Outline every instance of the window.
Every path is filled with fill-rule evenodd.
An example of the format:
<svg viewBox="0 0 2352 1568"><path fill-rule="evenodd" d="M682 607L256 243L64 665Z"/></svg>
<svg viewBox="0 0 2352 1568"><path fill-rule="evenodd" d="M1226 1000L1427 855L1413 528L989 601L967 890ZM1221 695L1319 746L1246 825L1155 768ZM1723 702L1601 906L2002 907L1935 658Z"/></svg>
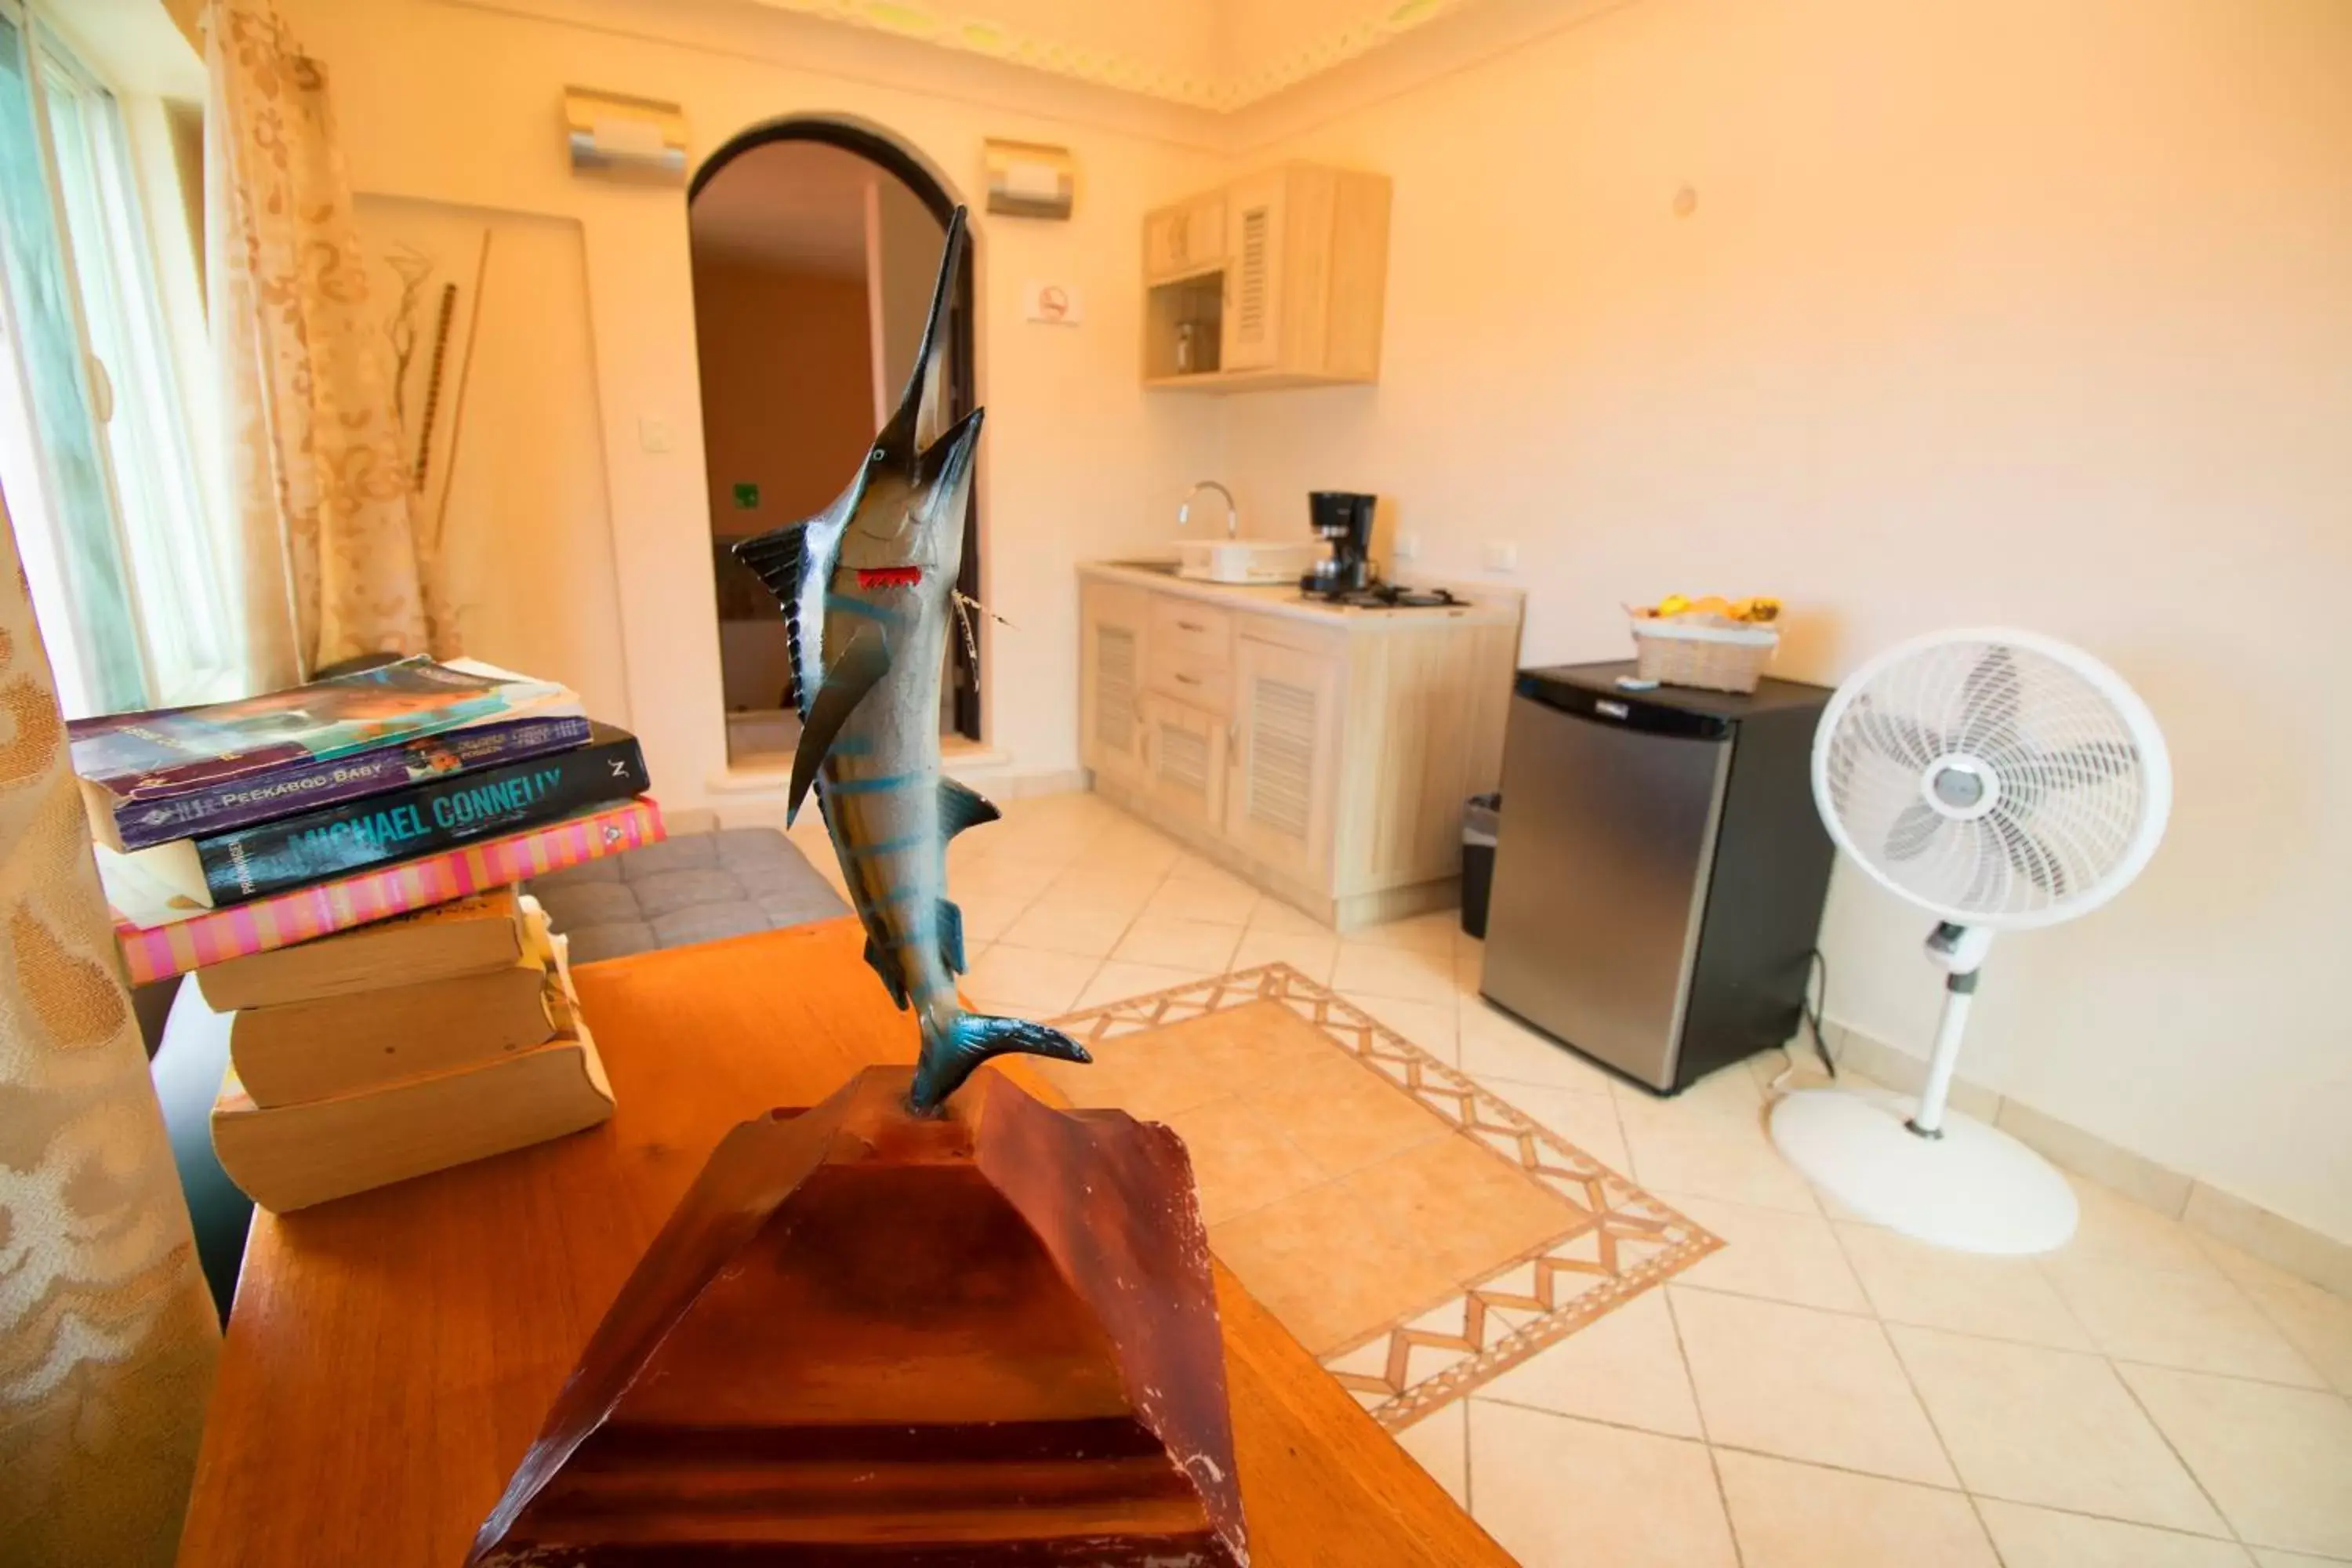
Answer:
<svg viewBox="0 0 2352 1568"><path fill-rule="evenodd" d="M197 475L184 392L167 344L152 243L120 106L111 91L15 0L0 0L0 476L63 704L68 716L205 700L229 694L235 658L229 563Z"/></svg>

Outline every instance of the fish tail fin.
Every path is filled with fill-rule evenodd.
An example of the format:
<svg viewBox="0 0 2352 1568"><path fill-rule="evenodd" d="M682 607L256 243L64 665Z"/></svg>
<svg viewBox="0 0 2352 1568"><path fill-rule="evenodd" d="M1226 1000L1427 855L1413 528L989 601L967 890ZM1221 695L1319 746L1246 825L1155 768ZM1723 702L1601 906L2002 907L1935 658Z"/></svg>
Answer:
<svg viewBox="0 0 2352 1568"><path fill-rule="evenodd" d="M1045 1025L1017 1018L960 1013L943 1026L924 1018L919 1060L908 1100L917 1113L929 1113L945 1101L983 1061L1002 1054L1019 1052L1077 1063L1092 1060L1083 1047L1061 1032Z"/></svg>

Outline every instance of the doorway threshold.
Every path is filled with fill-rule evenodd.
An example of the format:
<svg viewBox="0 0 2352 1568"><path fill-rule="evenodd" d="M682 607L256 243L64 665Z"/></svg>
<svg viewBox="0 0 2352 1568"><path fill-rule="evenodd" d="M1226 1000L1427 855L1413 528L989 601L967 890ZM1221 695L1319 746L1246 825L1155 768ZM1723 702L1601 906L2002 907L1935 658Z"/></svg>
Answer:
<svg viewBox="0 0 2352 1568"><path fill-rule="evenodd" d="M706 788L710 794L736 795L782 795L789 787L792 771L792 755L785 753L733 763L707 780ZM1010 752L960 737L944 737L940 746L942 772L956 778L984 777L1007 767L1013 760Z"/></svg>

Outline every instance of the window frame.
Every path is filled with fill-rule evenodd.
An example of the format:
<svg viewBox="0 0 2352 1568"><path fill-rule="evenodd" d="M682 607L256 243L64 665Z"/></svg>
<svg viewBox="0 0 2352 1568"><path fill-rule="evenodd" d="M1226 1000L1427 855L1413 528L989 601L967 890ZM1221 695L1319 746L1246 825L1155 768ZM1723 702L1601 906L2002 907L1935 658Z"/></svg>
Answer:
<svg viewBox="0 0 2352 1568"><path fill-rule="evenodd" d="M114 576L100 583L67 565L92 524L73 515L89 508L61 506L51 446L23 353L16 301L0 282L0 326L9 341L0 373L15 384L0 390L0 414L30 438L32 496L12 498L11 508L40 617L69 715L121 706L96 692L100 664L131 654L140 687L135 707L173 706L235 695L240 670L233 563L199 443L203 431L169 320L149 200L121 88L49 22L49 7L21 0L0 0L0 12L20 37L35 148L65 284L63 308L74 335L76 389L94 448ZM69 122L74 158L59 146L59 121ZM79 199L68 188L68 161L79 184L92 187Z"/></svg>

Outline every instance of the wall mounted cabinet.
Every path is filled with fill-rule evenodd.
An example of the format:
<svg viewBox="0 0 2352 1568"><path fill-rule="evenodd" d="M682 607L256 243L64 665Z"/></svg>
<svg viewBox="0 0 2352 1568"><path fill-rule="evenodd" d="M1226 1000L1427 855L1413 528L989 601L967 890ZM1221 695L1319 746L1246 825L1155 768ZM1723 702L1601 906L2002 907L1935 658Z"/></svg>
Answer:
<svg viewBox="0 0 2352 1568"><path fill-rule="evenodd" d="M1386 272L1390 183L1385 176L1293 163L1154 211L1144 218L1144 383L1150 387L1224 392L1375 381L1378 375Z"/></svg>
<svg viewBox="0 0 2352 1568"><path fill-rule="evenodd" d="M1155 211L1147 216L1145 234L1145 273L1147 284L1180 279L1208 269L1222 268L1225 258L1224 226L1226 205L1222 191Z"/></svg>

